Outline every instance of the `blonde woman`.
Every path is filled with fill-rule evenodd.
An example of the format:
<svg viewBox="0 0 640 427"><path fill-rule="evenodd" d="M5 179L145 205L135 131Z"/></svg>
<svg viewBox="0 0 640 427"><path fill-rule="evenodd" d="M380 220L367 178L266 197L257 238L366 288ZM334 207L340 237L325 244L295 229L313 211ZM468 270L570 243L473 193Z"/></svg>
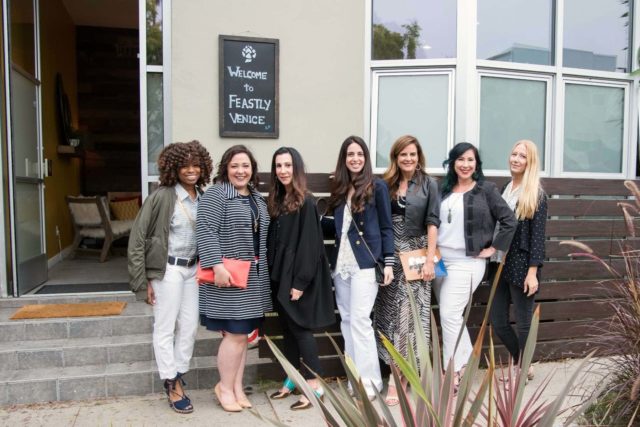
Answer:
<svg viewBox="0 0 640 427"><path fill-rule="evenodd" d="M547 214L547 197L540 184L539 173L539 158L536 146L531 140L520 140L514 146L508 159L512 180L503 188L502 197L514 211L518 221L517 229L506 256L504 268L498 283L491 311L491 321L496 334L507 348L516 365L518 361L526 343L531 323L535 296L539 287L540 273L545 256L545 230ZM517 335L512 328L509 319L509 303L513 302L516 319ZM499 251L493 259L499 263L505 255ZM533 370L531 366L528 373L528 378L533 380Z"/></svg>

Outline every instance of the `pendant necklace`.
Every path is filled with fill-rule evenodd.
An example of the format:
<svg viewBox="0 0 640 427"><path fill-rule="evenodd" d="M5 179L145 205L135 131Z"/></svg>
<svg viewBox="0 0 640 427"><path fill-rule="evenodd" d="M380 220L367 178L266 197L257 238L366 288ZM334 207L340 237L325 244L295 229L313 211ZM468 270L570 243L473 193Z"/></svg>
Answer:
<svg viewBox="0 0 640 427"><path fill-rule="evenodd" d="M258 231L260 215L259 207L258 206L254 199L252 194L250 192L249 199L250 209L252 218L254 234L255 233L259 232ZM252 202L255 207L255 212L254 214L254 210L251 206Z"/></svg>
<svg viewBox="0 0 640 427"><path fill-rule="evenodd" d="M455 202L456 201L451 201L453 200L455 195L460 196L458 195L462 195L465 193L452 193L450 197L448 199L447 210L448 208L447 222L450 224L452 221L452 208Z"/></svg>

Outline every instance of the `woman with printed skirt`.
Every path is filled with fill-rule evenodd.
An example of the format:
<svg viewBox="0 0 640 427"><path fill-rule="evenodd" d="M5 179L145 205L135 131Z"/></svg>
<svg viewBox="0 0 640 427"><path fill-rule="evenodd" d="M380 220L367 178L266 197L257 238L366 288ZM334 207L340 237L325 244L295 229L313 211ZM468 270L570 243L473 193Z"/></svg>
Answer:
<svg viewBox="0 0 640 427"><path fill-rule="evenodd" d="M545 256L545 234L547 211L547 197L540 184L539 171L539 158L536 145L530 140L520 140L514 146L509 157L509 167L512 178L502 191L502 197L514 212L518 220L517 229L506 256L503 270L498 283L491 309L491 321L493 329L510 353L515 365L519 362L520 356L526 344L532 318L535 295L538 291L541 270ZM509 318L509 303L513 303L516 318L517 334L512 329ZM506 255L499 250L491 260L500 263ZM527 374L529 380L533 379L534 374L532 365Z"/></svg>
<svg viewBox="0 0 640 427"><path fill-rule="evenodd" d="M225 411L236 412L252 407L243 390L243 377L247 354L247 334L259 326L266 312L272 310L268 272L266 261L266 240L269 224L269 218L266 203L258 191L258 177L257 164L252 154L245 146L235 145L226 150L221 159L215 179L215 184L206 191L198 207L197 228L197 238L201 268L214 268L215 282L202 285L199 290L201 322L207 329L225 332L218 351L217 362L220 379L214 390L220 404ZM228 270L223 264L223 257L250 262L247 287L243 290L237 287Z"/></svg>
<svg viewBox="0 0 640 427"><path fill-rule="evenodd" d="M316 341L313 335L313 329L329 326L336 322L330 268L324 252L324 244L320 221L314 198L307 190L303 159L295 148L283 147L273 153L270 190L268 200L268 207L271 218L268 240L268 260L274 304L277 309L283 330L284 353L288 361L299 370L320 399L325 393L313 374L322 374ZM281 389L269 396L273 399L283 399L293 392L296 385L287 377ZM290 406L292 410L308 409L312 404L305 396Z"/></svg>
<svg viewBox="0 0 640 427"><path fill-rule="evenodd" d="M128 255L128 266L132 288L136 290L147 288L147 302L153 306L154 321L153 336L153 347L160 378L164 380L164 386L171 409L180 413L191 413L194 407L183 389L185 384L182 377L188 370L193 351L198 324L198 291L196 281L196 269L197 253L195 232L196 214L201 192L200 187L209 182L212 169L212 161L206 149L196 141L188 143L173 143L164 148L159 156L158 165L160 176L160 187L147 198L136 218L129 238Z"/></svg>
<svg viewBox="0 0 640 427"><path fill-rule="evenodd" d="M426 160L419 142L414 136L406 135L396 139L390 150L390 164L384 175L390 193L395 252L394 259L394 280L390 286L380 287L375 307L375 318L376 330L388 338L397 350L406 358L409 345L417 355L415 330L408 292L412 292L427 340L430 336L431 302L431 282L435 277L434 261L440 210L439 192L437 182L425 172ZM418 280L407 281L398 253L426 248L427 252L426 261L421 270L422 277ZM390 375L385 402L391 406L399 404L396 386ZM390 366L393 361L379 339L378 344L378 357Z"/></svg>
<svg viewBox="0 0 640 427"><path fill-rule="evenodd" d="M375 270L377 263L384 263L384 285L388 285L393 279L393 255L394 247L389 194L385 182L373 176L369 151L365 143L360 137L350 136L343 143L340 149L328 205L334 216L333 227L337 257L333 274L337 305L341 316L341 330L345 343L345 352L354 362L369 398L373 399L383 387L377 353L376 340L370 316L378 291Z"/></svg>
<svg viewBox="0 0 640 427"><path fill-rule="evenodd" d="M443 338L443 362L445 366L453 362L458 384L473 349L467 328L463 323L463 312L472 295L484 276L487 258L494 254L496 250L507 250L515 232L517 223L513 212L502 198L495 185L484 180L481 161L477 148L470 143L462 142L453 147L443 165L447 170L443 181L440 214L441 223L438 235L438 244L447 272L447 276L434 280L434 286L438 302ZM458 347L456 342L462 329L462 334Z"/></svg>

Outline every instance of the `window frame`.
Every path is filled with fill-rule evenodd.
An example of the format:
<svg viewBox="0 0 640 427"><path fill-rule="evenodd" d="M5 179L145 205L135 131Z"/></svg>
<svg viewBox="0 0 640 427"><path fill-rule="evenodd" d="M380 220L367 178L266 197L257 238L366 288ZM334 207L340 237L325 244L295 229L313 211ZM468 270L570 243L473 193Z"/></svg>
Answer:
<svg viewBox="0 0 640 427"><path fill-rule="evenodd" d="M381 77L394 76L447 76L448 80L448 84L447 91L448 95L447 108L447 133L446 152L453 146L454 127L453 114L454 110L455 90L455 69L451 68L430 68L428 69L392 69L376 70L372 71L371 101L370 120L370 134L369 138L370 156L374 173L383 173L387 167L377 166L377 133L378 117L377 113L379 104L379 82ZM442 167L427 168L427 172L431 174L443 173ZM427 148L423 146L423 150L428 154Z"/></svg>
<svg viewBox="0 0 640 427"><path fill-rule="evenodd" d="M365 5L364 28L365 32L364 55L364 125L363 134L370 143L371 153L375 155L375 147L372 140L377 132L377 86L374 94L374 83L377 73L394 70L401 72L418 72L450 68L454 70L453 93L453 109L449 113L449 127L454 130L450 146L459 141L469 141L479 146L480 112L480 76L491 74L501 77L529 76L535 79L549 79L547 90L545 134L545 163L541 176L568 178L615 179L636 177L638 152L640 143L638 137L640 77L628 73L572 68L563 66L564 14L565 0L553 0L553 38L554 60L553 65L545 65L477 59L477 1L467 2L457 0L456 28L456 58L412 60L371 60L372 48L373 0L366 0ZM564 86L566 81L591 82L598 85L626 86L625 92L622 173L579 173L563 171L564 137ZM632 0L630 5L631 27L629 33L631 64L632 72L639 69L640 25L640 0ZM499 170L486 170L488 175L500 176L509 174ZM440 169L432 172L440 175L444 172ZM383 168L375 168L377 173Z"/></svg>
<svg viewBox="0 0 640 427"><path fill-rule="evenodd" d="M481 77L486 77L530 81L541 81L546 83L545 104L545 128L544 133L545 137L544 146L544 164L541 165L540 175L544 177L549 176L549 172L551 168L551 154L550 143L552 136L553 111L552 104L554 80L552 75L547 75L528 73L500 72L492 70L478 70L477 77L478 96L477 99L477 132L475 140L479 149L481 149L480 134L480 128L481 122L480 111L482 91ZM495 176L511 176L507 167L508 153L505 153L505 169L484 169L483 172L488 175Z"/></svg>
<svg viewBox="0 0 640 427"><path fill-rule="evenodd" d="M623 179L627 177L629 172L629 168L630 134L629 130L631 109L630 108L630 82L614 82L610 80L603 80L589 79L574 77L564 77L559 85L559 95L557 101L558 106L557 108L562 114L558 121L558 129L562 139L562 144L558 144L556 148L556 164L557 176L563 178L588 178ZM565 128L565 97L567 84L597 87L608 87L624 90L623 113L622 152L621 166L621 171L616 173L606 172L573 172L564 170L564 150L565 146L564 142Z"/></svg>
<svg viewBox="0 0 640 427"><path fill-rule="evenodd" d="M162 65L147 65L146 0L139 0L139 62L140 118L141 190L143 201L150 193L150 189L159 179L159 175L150 175L148 145L148 128L147 115L148 111L147 98L147 74L162 74L163 84L163 118L164 136L163 141L164 147L172 142L172 117L171 110L172 106L171 87L171 14L172 0L162 0Z"/></svg>

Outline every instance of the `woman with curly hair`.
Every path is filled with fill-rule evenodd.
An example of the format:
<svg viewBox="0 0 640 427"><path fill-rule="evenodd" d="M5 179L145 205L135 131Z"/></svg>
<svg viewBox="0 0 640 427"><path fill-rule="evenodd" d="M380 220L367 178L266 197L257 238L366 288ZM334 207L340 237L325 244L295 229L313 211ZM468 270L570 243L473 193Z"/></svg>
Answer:
<svg viewBox="0 0 640 427"><path fill-rule="evenodd" d="M157 162L160 175L160 187L146 199L134 223L129 240L128 253L128 266L131 286L135 290L147 288L147 302L153 306L154 319L153 338L154 353L160 377L163 381L170 408L179 413L189 413L193 411L193 407L183 388L185 384L182 377L188 370L193 351L199 318L198 302L198 287L196 281L196 264L198 258L195 235L197 206L202 192L200 187L209 182L212 169L212 162L208 151L196 140L186 143L174 143L164 147Z"/></svg>

